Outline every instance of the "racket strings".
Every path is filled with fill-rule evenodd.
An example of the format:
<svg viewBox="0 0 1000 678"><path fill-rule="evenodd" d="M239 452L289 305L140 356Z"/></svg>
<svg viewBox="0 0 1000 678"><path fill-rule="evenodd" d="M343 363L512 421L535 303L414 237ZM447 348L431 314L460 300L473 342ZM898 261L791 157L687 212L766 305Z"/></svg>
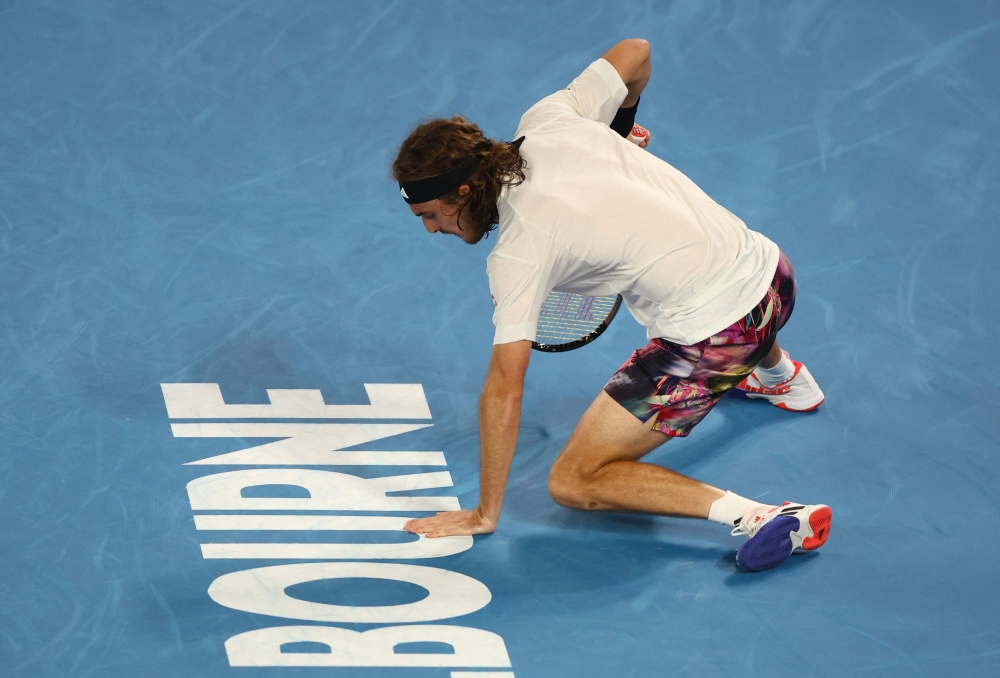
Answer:
<svg viewBox="0 0 1000 678"><path fill-rule="evenodd" d="M544 345L557 345L575 342L591 335L607 322L609 316L614 312L617 302L617 295L599 297L553 292L547 297L540 310L535 342Z"/></svg>

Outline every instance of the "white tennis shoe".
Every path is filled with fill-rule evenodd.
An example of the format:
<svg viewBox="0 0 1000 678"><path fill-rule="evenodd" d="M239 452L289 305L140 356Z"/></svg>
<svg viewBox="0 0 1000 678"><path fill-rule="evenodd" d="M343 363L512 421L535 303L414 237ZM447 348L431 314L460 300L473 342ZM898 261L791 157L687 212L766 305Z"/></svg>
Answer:
<svg viewBox="0 0 1000 678"><path fill-rule="evenodd" d="M829 535L832 518L832 510L824 504L806 505L786 502L781 506L776 507L760 506L750 510L739 520L732 531L733 536L745 535L750 538L737 552L737 563L746 570L760 571L776 567L793 554L818 549L825 543Z"/></svg>
<svg viewBox="0 0 1000 678"><path fill-rule="evenodd" d="M763 399L782 409L798 412L807 412L817 409L825 400L824 394L807 368L800 362L792 360L794 372L791 378L775 386L765 386L756 376L756 370L730 390L730 394L737 398ZM788 351L782 351L787 358Z"/></svg>

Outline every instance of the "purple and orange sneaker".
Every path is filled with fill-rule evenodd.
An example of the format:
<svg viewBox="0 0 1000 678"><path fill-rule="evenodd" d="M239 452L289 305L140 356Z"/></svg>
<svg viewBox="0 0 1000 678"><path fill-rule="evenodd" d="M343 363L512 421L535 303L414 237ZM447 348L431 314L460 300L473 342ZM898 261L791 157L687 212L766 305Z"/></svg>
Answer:
<svg viewBox="0 0 1000 678"><path fill-rule="evenodd" d="M781 506L775 507L760 506L749 511L737 522L732 532L733 537L744 533L750 539L738 550L736 558L738 565L747 570L760 571L775 567L783 562L792 554L819 549L828 539L833 511L826 505L805 505L786 502Z"/></svg>

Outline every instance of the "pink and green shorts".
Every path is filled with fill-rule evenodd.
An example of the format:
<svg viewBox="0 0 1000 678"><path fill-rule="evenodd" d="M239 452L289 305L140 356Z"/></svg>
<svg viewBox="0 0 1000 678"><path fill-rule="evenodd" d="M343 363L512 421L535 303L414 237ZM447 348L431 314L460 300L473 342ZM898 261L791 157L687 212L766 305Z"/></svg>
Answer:
<svg viewBox="0 0 1000 678"><path fill-rule="evenodd" d="M750 313L722 331L696 344L685 346L657 338L635 353L611 378L603 390L643 422L653 421L652 427L667 435L680 437L687 436L729 390L749 375L770 350L778 333L792 313L796 294L794 270L785 255L781 254L772 283L765 296Z"/></svg>

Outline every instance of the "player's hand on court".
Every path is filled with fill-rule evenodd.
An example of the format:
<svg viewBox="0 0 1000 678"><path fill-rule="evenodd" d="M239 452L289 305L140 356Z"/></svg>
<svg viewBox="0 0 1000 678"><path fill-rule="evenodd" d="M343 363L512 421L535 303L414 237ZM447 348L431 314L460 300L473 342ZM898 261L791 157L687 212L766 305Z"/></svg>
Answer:
<svg viewBox="0 0 1000 678"><path fill-rule="evenodd" d="M404 525L403 530L416 534L424 534L429 538L449 536L482 534L491 533L495 530L495 522L485 517L478 507L474 510L465 510L446 512L439 512L435 516L411 520Z"/></svg>

